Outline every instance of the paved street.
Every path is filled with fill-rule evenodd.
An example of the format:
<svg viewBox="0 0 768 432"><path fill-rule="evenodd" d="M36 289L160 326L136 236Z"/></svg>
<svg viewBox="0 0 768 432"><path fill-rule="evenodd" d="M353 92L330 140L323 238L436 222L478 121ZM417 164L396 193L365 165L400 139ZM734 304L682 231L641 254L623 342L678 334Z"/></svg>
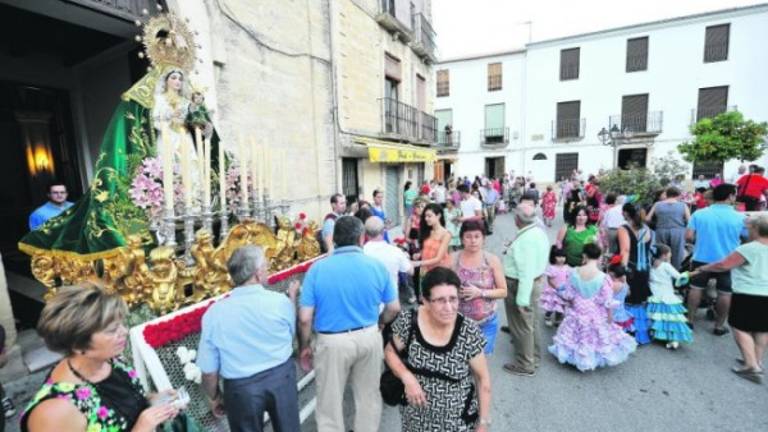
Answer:
<svg viewBox="0 0 768 432"><path fill-rule="evenodd" d="M490 358L489 365L493 381L492 412L493 430L537 432L624 431L713 431L728 432L768 430L768 385L759 386L738 378L729 369L739 355L731 336L717 337L710 333L711 324L703 319L696 326L694 343L675 352L666 350L661 344L641 347L625 364L584 374L571 367L560 365L549 353L543 352L542 365L535 377L527 378L509 375L501 367L511 357L511 345L503 342L509 337L501 332L495 355ZM515 230L512 215L498 217L495 234L488 238L489 250L501 254L503 241L511 238ZM385 407L380 431L399 431L398 409ZM549 344L554 331L539 323L544 346ZM315 431L314 419L309 419L302 430ZM556 227L549 232L552 239L556 233ZM503 307L499 304L499 310L504 318ZM351 428L351 418L346 425Z"/></svg>

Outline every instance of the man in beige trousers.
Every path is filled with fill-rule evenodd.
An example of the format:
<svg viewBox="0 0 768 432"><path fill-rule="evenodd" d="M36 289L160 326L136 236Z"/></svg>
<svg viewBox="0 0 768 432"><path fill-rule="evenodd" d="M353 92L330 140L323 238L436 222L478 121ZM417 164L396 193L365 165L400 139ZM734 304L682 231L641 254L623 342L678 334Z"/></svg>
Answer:
<svg viewBox="0 0 768 432"><path fill-rule="evenodd" d="M515 213L515 222L518 229L517 236L505 253L504 266L509 295L505 300L505 308L514 350L513 362L504 365L504 371L521 376L534 376L540 361L540 353L539 340L536 329L536 319L538 312L542 278L546 268L549 254L550 243L546 233L536 223L535 207L529 203L522 203L517 206Z"/></svg>
<svg viewBox="0 0 768 432"><path fill-rule="evenodd" d="M397 289L384 265L375 259L365 255L361 247L364 239L363 223L353 216L343 216L336 220L333 233L335 248L330 256L318 261L312 266L304 279L300 299L299 321L300 335L300 361L303 368L308 371L315 364L317 403L315 415L318 432L346 432L342 406L345 387L349 378L354 400L355 415L353 428L355 432L376 432L379 428L382 406L379 384L383 359L383 345L380 327L392 321L400 310ZM314 351L310 345L313 327L316 334Z"/></svg>

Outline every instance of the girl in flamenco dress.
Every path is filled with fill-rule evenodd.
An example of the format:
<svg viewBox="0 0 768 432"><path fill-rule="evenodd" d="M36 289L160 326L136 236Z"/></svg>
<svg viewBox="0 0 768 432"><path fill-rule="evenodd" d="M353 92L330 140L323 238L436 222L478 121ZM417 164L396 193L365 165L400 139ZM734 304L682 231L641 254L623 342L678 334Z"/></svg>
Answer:
<svg viewBox="0 0 768 432"><path fill-rule="evenodd" d="M544 317L544 322L546 326L550 327L561 324L565 311L565 303L561 297L557 294L557 288L563 286L567 281L572 268L566 264L566 254L564 250L553 245L550 251L549 264L545 271L546 281L539 300L541 307L545 312Z"/></svg>
<svg viewBox="0 0 768 432"><path fill-rule="evenodd" d="M617 302L617 306L612 311L612 321L625 331L630 333L635 331L634 324L634 318L626 309L624 303L629 291L629 287L626 280L626 269L621 263L621 257L618 254L611 259L608 267L607 272L613 282L613 299Z"/></svg>
<svg viewBox="0 0 768 432"><path fill-rule="evenodd" d="M571 364L581 371L593 370L599 367L614 366L626 361L629 355L635 351L637 344L633 338L612 322L611 310L618 304L613 298L613 281L597 267L601 256L601 250L595 243L586 244L583 251L584 264L571 273L568 284L558 289L560 296L569 304L563 321L553 339L553 343L548 350L562 363Z"/></svg>
<svg viewBox="0 0 768 432"><path fill-rule="evenodd" d="M653 263L650 273L650 288L652 296L648 298L647 307L647 314L651 321L651 331L653 339L666 342L666 348L675 350L679 347L681 342L686 343L691 343L693 339L692 331L687 324L686 309L681 300L674 292L674 286L680 286L685 284L689 278L689 273L679 273L671 264L671 248L663 244L657 244L653 254Z"/></svg>

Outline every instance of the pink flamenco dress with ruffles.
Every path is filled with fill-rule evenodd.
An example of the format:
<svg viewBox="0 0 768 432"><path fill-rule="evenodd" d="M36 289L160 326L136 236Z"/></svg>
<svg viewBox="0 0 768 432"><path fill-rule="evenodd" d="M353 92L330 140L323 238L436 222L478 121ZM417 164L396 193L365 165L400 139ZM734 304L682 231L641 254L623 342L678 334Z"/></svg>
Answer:
<svg viewBox="0 0 768 432"><path fill-rule="evenodd" d="M557 293L556 289L566 284L572 268L567 265L560 266L552 265L548 265L544 274L546 277L543 283L544 285L539 301L541 307L545 312L565 313L565 302ZM550 284L549 279L554 279L554 286Z"/></svg>
<svg viewBox="0 0 768 432"><path fill-rule="evenodd" d="M572 271L567 284L558 290L559 295L569 304L565 317L553 339L553 343L548 349L560 362L570 364L583 372L595 369L599 367L614 366L626 361L630 354L636 350L637 345L634 338L624 332L621 327L609 321L608 312L619 304L613 299L612 280L602 272L589 281L583 281L580 277L578 271Z"/></svg>

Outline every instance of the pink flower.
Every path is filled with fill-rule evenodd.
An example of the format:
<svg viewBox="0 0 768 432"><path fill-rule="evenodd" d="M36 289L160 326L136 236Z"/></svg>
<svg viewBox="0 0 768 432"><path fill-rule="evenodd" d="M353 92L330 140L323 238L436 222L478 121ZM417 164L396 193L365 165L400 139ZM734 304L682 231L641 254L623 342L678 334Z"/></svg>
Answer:
<svg viewBox="0 0 768 432"><path fill-rule="evenodd" d="M135 369L131 369L128 373L129 378L133 379L137 378L138 375Z"/></svg>
<svg viewBox="0 0 768 432"><path fill-rule="evenodd" d="M108 408L102 405L102 406L99 407L97 411L97 415L99 418L99 419L103 420L107 418L109 414L109 412Z"/></svg>
<svg viewBox="0 0 768 432"><path fill-rule="evenodd" d="M75 391L76 397L79 400L83 400L88 399L91 395L91 391L89 387L80 387Z"/></svg>

